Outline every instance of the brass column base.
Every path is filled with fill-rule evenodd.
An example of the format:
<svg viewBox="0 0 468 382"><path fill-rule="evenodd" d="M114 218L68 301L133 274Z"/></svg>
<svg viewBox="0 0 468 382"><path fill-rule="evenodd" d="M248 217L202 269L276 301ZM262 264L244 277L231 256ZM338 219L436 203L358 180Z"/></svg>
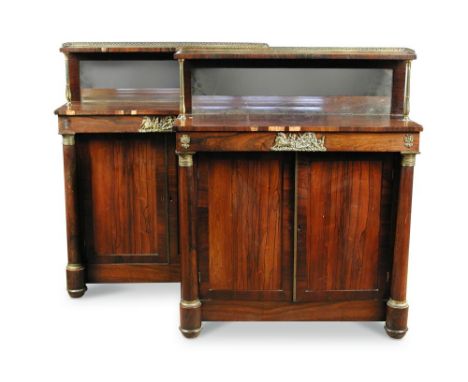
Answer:
<svg viewBox="0 0 468 382"><path fill-rule="evenodd" d="M85 293L87 289L85 281L86 276L85 273L85 267L80 264L71 263L67 265L66 269L67 283L67 290L69 295L73 298L77 298L82 297Z"/></svg>
<svg viewBox="0 0 468 382"><path fill-rule="evenodd" d="M67 289L67 291L70 297L74 298L78 298L83 296L87 290L87 288L85 285L84 288L78 289Z"/></svg>
<svg viewBox="0 0 468 382"><path fill-rule="evenodd" d="M400 339L404 337L408 330L408 328L399 330L391 329L389 329L385 324L385 330L388 336L395 339Z"/></svg>
<svg viewBox="0 0 468 382"><path fill-rule="evenodd" d="M194 338L198 337L201 331L202 327L200 327L196 329L184 329L180 327L179 329L185 338Z"/></svg>
<svg viewBox="0 0 468 382"><path fill-rule="evenodd" d="M180 325L179 329L183 335L187 338L193 338L197 337L200 333L202 327L201 318L201 307L202 305L199 299L190 300L186 300L182 299L180 303Z"/></svg>
<svg viewBox="0 0 468 382"><path fill-rule="evenodd" d="M385 329L387 334L392 338L396 339L400 339L404 337L408 330L407 326L408 312L409 307L407 301L402 301L394 300L390 298L387 303L387 312Z"/></svg>

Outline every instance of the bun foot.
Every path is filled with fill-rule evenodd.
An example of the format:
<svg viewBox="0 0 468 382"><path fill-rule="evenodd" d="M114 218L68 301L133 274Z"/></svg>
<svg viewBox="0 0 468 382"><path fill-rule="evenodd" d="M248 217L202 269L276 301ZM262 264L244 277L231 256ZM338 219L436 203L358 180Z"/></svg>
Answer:
<svg viewBox="0 0 468 382"><path fill-rule="evenodd" d="M78 289L69 289L67 290L70 297L75 298L79 298L83 296L87 290L87 289L86 285L84 288Z"/></svg>
<svg viewBox="0 0 468 382"><path fill-rule="evenodd" d="M387 303L387 313L385 329L388 335L392 338L396 339L400 339L404 337L408 329L407 330L408 311L409 307L407 301L402 301L394 300L390 298Z"/></svg>
<svg viewBox="0 0 468 382"><path fill-rule="evenodd" d="M194 338L198 337L201 331L201 327L197 329L187 329L179 328L184 337L189 338Z"/></svg>
<svg viewBox="0 0 468 382"><path fill-rule="evenodd" d="M404 337L408 330L407 328L405 329L400 330L390 329L386 326L385 325L385 330L388 336L394 339L401 339Z"/></svg>

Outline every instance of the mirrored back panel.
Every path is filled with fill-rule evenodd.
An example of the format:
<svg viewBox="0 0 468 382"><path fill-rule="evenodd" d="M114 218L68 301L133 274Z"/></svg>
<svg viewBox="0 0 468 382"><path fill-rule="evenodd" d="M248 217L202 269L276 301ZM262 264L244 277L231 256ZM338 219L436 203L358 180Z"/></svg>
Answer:
<svg viewBox="0 0 468 382"><path fill-rule="evenodd" d="M193 113L245 112L254 113L286 113L290 112L311 113L361 114L374 115L390 114L391 108L393 70L384 68L249 68L215 67L193 67L192 74Z"/></svg>
<svg viewBox="0 0 468 382"><path fill-rule="evenodd" d="M162 100L172 100L177 101L179 96L179 81L178 62L173 60L80 60L80 76L81 98L82 102L110 102L114 101L123 102L127 101L136 102L158 102Z"/></svg>

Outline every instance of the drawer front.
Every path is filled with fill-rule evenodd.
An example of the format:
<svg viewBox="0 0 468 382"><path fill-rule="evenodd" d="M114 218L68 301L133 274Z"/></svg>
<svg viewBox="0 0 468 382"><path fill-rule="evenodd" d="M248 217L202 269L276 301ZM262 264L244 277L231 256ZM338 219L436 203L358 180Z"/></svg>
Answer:
<svg viewBox="0 0 468 382"><path fill-rule="evenodd" d="M351 133L325 132L286 133L282 132L276 133L266 133L262 132L250 133L220 132L190 132L184 133L178 132L177 137L177 151L182 152L194 152L205 151L209 152L222 151L230 151L235 152L239 151L282 152L408 152L418 152L419 146L419 134L393 133Z"/></svg>
<svg viewBox="0 0 468 382"><path fill-rule="evenodd" d="M59 134L65 134L96 133L163 133L172 132L176 116L172 115L163 115L159 116L89 116L59 117Z"/></svg>

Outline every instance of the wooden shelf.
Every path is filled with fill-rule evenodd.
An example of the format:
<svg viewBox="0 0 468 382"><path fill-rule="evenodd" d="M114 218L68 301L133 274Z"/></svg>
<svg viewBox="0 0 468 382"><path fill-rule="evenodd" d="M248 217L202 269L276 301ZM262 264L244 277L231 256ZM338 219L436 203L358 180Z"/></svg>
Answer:
<svg viewBox="0 0 468 382"><path fill-rule="evenodd" d="M398 117L383 116L345 115L290 114L278 114L274 115L254 114L247 114L225 114L187 115L185 120L176 120L176 126L178 131L222 131L227 132L234 131L238 132L243 131L247 132L258 131L296 131L337 132L418 132L422 131L422 126L415 122Z"/></svg>
<svg viewBox="0 0 468 382"><path fill-rule="evenodd" d="M69 104L65 104L55 110L55 114L62 116L110 116L114 115L118 116L145 115L178 115L179 111L179 105L178 100L163 100L152 102L141 102L137 103L133 102L80 102L72 102Z"/></svg>

